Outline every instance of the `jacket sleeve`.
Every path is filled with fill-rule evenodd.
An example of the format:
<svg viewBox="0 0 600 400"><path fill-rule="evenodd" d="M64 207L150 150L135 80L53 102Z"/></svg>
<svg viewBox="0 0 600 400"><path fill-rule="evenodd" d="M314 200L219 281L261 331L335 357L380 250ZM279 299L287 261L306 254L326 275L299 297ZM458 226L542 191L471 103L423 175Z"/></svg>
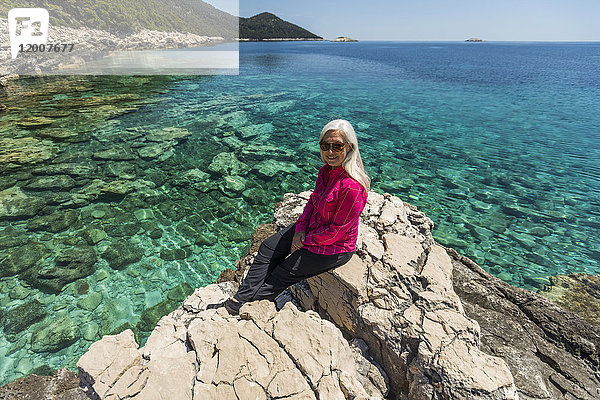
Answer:
<svg viewBox="0 0 600 400"><path fill-rule="evenodd" d="M347 186L340 188L337 208L330 224L319 228L313 232L308 233L303 243L305 245L328 245L334 243L344 236L355 223L363 210L366 203L365 189L357 182L355 185Z"/></svg>

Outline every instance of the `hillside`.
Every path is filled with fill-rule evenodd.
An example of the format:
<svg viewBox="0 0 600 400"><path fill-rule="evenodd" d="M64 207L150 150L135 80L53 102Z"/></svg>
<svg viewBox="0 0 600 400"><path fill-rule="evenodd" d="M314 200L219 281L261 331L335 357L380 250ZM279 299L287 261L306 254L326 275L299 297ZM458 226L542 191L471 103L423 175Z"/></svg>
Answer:
<svg viewBox="0 0 600 400"><path fill-rule="evenodd" d="M237 37L237 17L233 16L199 0L137 0L133 2L118 0L11 0L0 2L0 15L6 15L11 8L18 7L43 7L49 10L51 25L59 25L77 28L81 26L104 30L117 35L125 35L138 32L145 28L157 31L191 33L206 36L221 36L227 38Z"/></svg>
<svg viewBox="0 0 600 400"><path fill-rule="evenodd" d="M259 40L285 38L296 39L313 39L320 40L322 38L292 23L285 21L271 13L264 12L249 18L240 17L239 28L240 38L252 40Z"/></svg>

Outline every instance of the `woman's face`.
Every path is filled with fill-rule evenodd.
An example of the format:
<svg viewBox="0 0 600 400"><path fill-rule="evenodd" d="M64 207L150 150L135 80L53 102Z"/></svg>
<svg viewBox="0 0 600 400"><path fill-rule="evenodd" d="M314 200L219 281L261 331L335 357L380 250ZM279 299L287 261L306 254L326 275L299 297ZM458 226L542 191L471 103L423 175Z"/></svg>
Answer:
<svg viewBox="0 0 600 400"><path fill-rule="evenodd" d="M323 149L320 149L321 156L324 162L333 168L340 166L344 160L349 150L351 145L347 143L344 143L344 138L342 132L338 131L328 131L323 137L320 144L344 144L344 148L340 151L335 151L331 145L330 145L328 150L324 151Z"/></svg>

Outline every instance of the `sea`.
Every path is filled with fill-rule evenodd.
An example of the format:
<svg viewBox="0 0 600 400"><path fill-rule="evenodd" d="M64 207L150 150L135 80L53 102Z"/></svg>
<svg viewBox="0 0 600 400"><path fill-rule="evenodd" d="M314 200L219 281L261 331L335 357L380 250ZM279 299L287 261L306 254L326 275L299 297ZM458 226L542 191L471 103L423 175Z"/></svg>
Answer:
<svg viewBox="0 0 600 400"><path fill-rule="evenodd" d="M24 256L10 243L0 247L4 265L0 282L0 304L4 327L0 331L0 385L33 372L48 373L60 367L74 368L78 358L101 336L131 327L142 345L158 318L176 308L193 288L209 284L247 252L251 234L259 224L271 222L275 202L282 201L284 193L311 190L321 163L317 142L321 127L334 118L350 120L358 134L360 151L374 191L392 194L422 210L434 223L433 236L439 243L456 249L490 273L513 285L538 292L554 275L577 273L600 274L600 43L496 42L373 42L341 43L313 42L240 42L239 75L203 76L109 76L22 78L0 93L0 102L10 107L0 114L0 139L10 151L34 142L41 150L34 158L3 171L2 191L17 187L30 196L42 198L46 205L41 214L66 216L70 223L33 217L0 220L0 238L19 235L37 251L43 246L43 255L24 266L12 260ZM48 284L26 276L42 276L50 268L63 268L73 245L93 247L96 263L81 274ZM79 166L68 180L56 165ZM106 255L119 248L122 260ZM159 138L150 149L148 134Z"/></svg>

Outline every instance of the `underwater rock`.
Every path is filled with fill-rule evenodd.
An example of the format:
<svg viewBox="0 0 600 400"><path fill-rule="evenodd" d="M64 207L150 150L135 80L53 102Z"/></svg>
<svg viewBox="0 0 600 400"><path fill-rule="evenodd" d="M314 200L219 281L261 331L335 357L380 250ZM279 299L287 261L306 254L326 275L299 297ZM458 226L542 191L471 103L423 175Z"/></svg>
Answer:
<svg viewBox="0 0 600 400"><path fill-rule="evenodd" d="M62 128L54 128L50 129L42 129L36 132L38 136L52 140L57 142L76 143L88 141L90 138L88 133L79 131Z"/></svg>
<svg viewBox="0 0 600 400"><path fill-rule="evenodd" d="M16 168L29 164L35 164L46 161L54 157L57 150L55 146L46 141L41 141L31 137L23 137L21 138L0 138L0 171Z"/></svg>
<svg viewBox="0 0 600 400"><path fill-rule="evenodd" d="M28 117L20 120L16 122L17 126L27 129L37 129L49 126L55 121L49 118L41 117Z"/></svg>
<svg viewBox="0 0 600 400"><path fill-rule="evenodd" d="M263 161L262 161L253 167L253 170L255 170L266 177L271 178L276 175L285 176L299 171L299 169L296 165L289 163L276 161L272 159L268 159Z"/></svg>
<svg viewBox="0 0 600 400"><path fill-rule="evenodd" d="M212 163L208 166L209 170L215 173L223 175L246 175L249 171L248 166L244 163L238 160L234 153L222 152L217 155L213 158Z"/></svg>
<svg viewBox="0 0 600 400"><path fill-rule="evenodd" d="M130 237L136 234L141 228L141 224L137 222L132 223L110 224L105 225L104 228L105 232L112 237L119 238L126 237Z"/></svg>
<svg viewBox="0 0 600 400"><path fill-rule="evenodd" d="M79 308L89 311L92 311L96 309L102 301L103 297L101 293L94 292L89 294L85 297L79 300L78 300L77 304Z"/></svg>
<svg viewBox="0 0 600 400"><path fill-rule="evenodd" d="M248 144L242 142L241 153L244 157L247 157L259 160L269 159L290 160L294 155L293 151L270 145L266 144L256 144L252 143Z"/></svg>
<svg viewBox="0 0 600 400"><path fill-rule="evenodd" d="M115 161L106 163L104 167L104 172L106 176L112 177L116 177L122 179L128 179L128 180L136 178L136 172L135 167L131 163Z"/></svg>
<svg viewBox="0 0 600 400"><path fill-rule="evenodd" d="M133 212L136 218L140 221L151 219L155 218L153 210L149 209L139 209Z"/></svg>
<svg viewBox="0 0 600 400"><path fill-rule="evenodd" d="M31 172L35 175L69 175L73 177L81 177L92 178L97 175L97 169L95 165L88 164L84 163L63 163L59 164L52 164L34 168Z"/></svg>
<svg viewBox="0 0 600 400"><path fill-rule="evenodd" d="M116 147L109 149L100 151L93 153L93 158L99 160L122 161L131 160L135 159L135 157L130 149L123 147Z"/></svg>
<svg viewBox="0 0 600 400"><path fill-rule="evenodd" d="M245 190L246 186L246 180L242 177L235 175L228 175L223 177L223 181L219 184L220 190L227 194L229 193L233 193L237 194Z"/></svg>
<svg viewBox="0 0 600 400"><path fill-rule="evenodd" d="M595 325L600 326L600 276L581 273L577 274L550 276L550 285L544 285L538 293L555 303L568 310L576 314Z"/></svg>
<svg viewBox="0 0 600 400"><path fill-rule="evenodd" d="M173 301L181 302L194 292L194 290L188 282L184 282L170 289L167 293L167 299Z"/></svg>
<svg viewBox="0 0 600 400"><path fill-rule="evenodd" d="M191 255L190 249L182 248L177 248L173 249L163 248L160 253L160 258L166 261L170 261L181 260L186 258Z"/></svg>
<svg viewBox="0 0 600 400"><path fill-rule="evenodd" d="M76 245L67 248L59 253L55 259L55 266L48 268L45 266L38 266L20 274L20 278L27 282L31 285L43 291L47 291L53 293L59 293L67 284L95 273L97 257L93 246L83 245Z"/></svg>
<svg viewBox="0 0 600 400"><path fill-rule="evenodd" d="M98 243L107 237L106 233L103 230L95 228L85 228L81 233L82 236L86 241L89 245L94 245Z"/></svg>
<svg viewBox="0 0 600 400"><path fill-rule="evenodd" d="M21 378L0 387L0 398L5 399L24 399L39 400L43 399L68 400L90 400L79 386L79 379L75 373L64 368L56 371L45 365L34 369L31 375Z"/></svg>
<svg viewBox="0 0 600 400"><path fill-rule="evenodd" d="M5 333L10 337L21 333L30 326L35 323L44 319L47 314L42 303L35 299L15 307L5 312L1 318Z"/></svg>
<svg viewBox="0 0 600 400"><path fill-rule="evenodd" d="M268 135L274 132L274 126L270 123L264 123L262 124L255 124L242 127L239 131L242 137L245 139L256 136Z"/></svg>
<svg viewBox="0 0 600 400"><path fill-rule="evenodd" d="M42 259L48 255L49 251L41 243L33 242L28 242L19 247L14 247L8 250L8 256L7 256L0 260L0 277L12 276L20 274L25 272L36 265Z"/></svg>
<svg viewBox="0 0 600 400"><path fill-rule="evenodd" d="M34 217L27 222L26 228L30 231L45 231L55 233L61 232L74 225L78 218L78 211L72 210L70 211L53 213L48 215Z"/></svg>
<svg viewBox="0 0 600 400"><path fill-rule="evenodd" d="M136 329L143 332L151 332L154 328L159 320L164 316L168 314L178 308L180 304L180 301L175 301L166 299L155 305L144 310L141 315L138 324L136 325Z"/></svg>
<svg viewBox="0 0 600 400"><path fill-rule="evenodd" d="M62 315L64 316L52 320L43 328L33 333L31 337L31 342L32 350L36 352L54 352L69 346L75 342L81 337L79 329L72 319L67 315Z"/></svg>
<svg viewBox="0 0 600 400"><path fill-rule="evenodd" d="M158 159L159 161L163 161L173 155L172 147L170 143L156 143L149 145L145 146L137 150L140 157L146 160Z"/></svg>
<svg viewBox="0 0 600 400"><path fill-rule="evenodd" d="M147 141L160 142L164 142L179 141L188 137L192 135L188 130L184 128L172 127L167 127L150 133L146 137Z"/></svg>
<svg viewBox="0 0 600 400"><path fill-rule="evenodd" d="M68 175L56 175L52 176L42 176L34 178L30 183L25 186L26 189L32 191L44 191L48 190L63 191L68 191L76 186L74 179Z"/></svg>
<svg viewBox="0 0 600 400"><path fill-rule="evenodd" d="M196 168L188 170L179 177L176 177L173 181L173 185L177 186L193 188L202 192L206 192L213 189L215 185L214 182L210 182L210 174L207 173L199 169Z"/></svg>
<svg viewBox="0 0 600 400"><path fill-rule="evenodd" d="M144 254L144 250L132 244L127 239L117 239L102 253L101 257L106 260L107 260L111 268L118 270L124 269L128 265L139 261Z"/></svg>
<svg viewBox="0 0 600 400"><path fill-rule="evenodd" d="M45 205L45 203L43 199L26 195L20 188L16 187L11 188L0 191L0 220L5 219L22 219L29 218L37 214Z"/></svg>

